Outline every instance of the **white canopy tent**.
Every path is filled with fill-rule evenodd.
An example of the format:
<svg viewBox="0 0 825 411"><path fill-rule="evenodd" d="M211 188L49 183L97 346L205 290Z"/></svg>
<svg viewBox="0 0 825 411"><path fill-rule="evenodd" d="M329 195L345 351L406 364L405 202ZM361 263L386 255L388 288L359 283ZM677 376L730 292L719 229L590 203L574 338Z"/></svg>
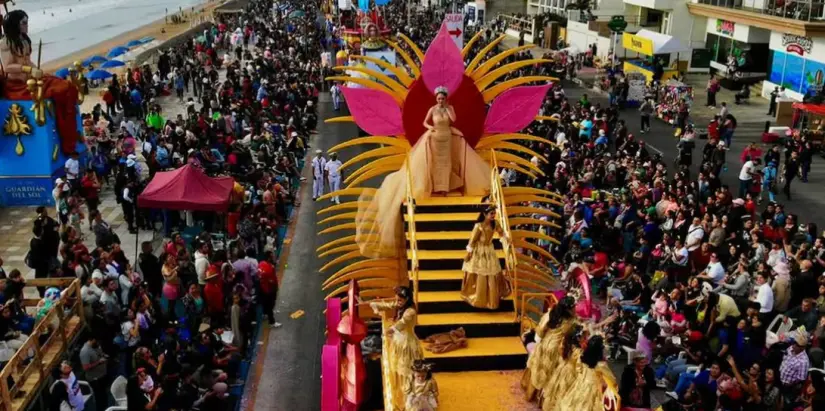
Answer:
<svg viewBox="0 0 825 411"><path fill-rule="evenodd" d="M646 29L642 29L637 32L635 36L648 39L653 42L653 55L676 53L687 52L691 49L680 42L680 40L672 36L652 31Z"/></svg>

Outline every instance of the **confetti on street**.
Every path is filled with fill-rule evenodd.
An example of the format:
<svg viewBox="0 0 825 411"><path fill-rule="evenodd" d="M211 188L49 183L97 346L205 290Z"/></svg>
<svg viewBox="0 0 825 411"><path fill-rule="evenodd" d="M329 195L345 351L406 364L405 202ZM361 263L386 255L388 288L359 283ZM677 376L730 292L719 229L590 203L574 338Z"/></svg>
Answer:
<svg viewBox="0 0 825 411"><path fill-rule="evenodd" d="M305 311L300 309L290 314L290 317L293 319L297 319L301 317L305 314Z"/></svg>

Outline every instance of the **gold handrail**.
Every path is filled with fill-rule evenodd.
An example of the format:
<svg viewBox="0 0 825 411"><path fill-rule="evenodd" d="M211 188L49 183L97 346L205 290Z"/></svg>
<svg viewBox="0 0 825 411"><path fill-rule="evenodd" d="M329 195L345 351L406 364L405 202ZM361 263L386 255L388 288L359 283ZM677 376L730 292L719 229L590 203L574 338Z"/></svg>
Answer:
<svg viewBox="0 0 825 411"><path fill-rule="evenodd" d="M520 322L520 334L523 334L524 330L524 326L523 328L525 317L529 321L533 321L525 313L525 308L528 302L537 298L545 299L549 296L552 301L554 305L558 303L558 300L555 294L547 292L547 293L528 292L521 295L521 309L522 319Z"/></svg>
<svg viewBox="0 0 825 411"><path fill-rule="evenodd" d="M418 310L419 296L419 265L417 253L417 249L416 228L414 207L415 209L414 199L412 192L412 176L410 166L410 159L408 153L405 164L406 177L407 181L406 188L406 211L408 219L408 228L410 248L410 257L411 265L410 270L413 275L413 294L416 311Z"/></svg>
<svg viewBox="0 0 825 411"><path fill-rule="evenodd" d="M495 206L501 228L506 240L502 242L503 249L505 254L505 265L506 271L510 273L512 280L512 288L514 312L515 319L517 320L519 316L518 303L518 280L517 259L515 249L512 243L512 239L508 216L506 210L502 185L501 185L499 169L498 168L495 150L491 150L492 155L491 160L492 169L491 174L491 180L490 201Z"/></svg>

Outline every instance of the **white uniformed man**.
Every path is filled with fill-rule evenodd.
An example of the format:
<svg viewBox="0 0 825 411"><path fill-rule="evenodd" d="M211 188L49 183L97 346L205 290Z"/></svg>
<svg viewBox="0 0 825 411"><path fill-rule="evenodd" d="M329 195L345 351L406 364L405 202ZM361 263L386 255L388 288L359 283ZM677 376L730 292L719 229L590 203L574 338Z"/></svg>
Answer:
<svg viewBox="0 0 825 411"><path fill-rule="evenodd" d="M337 153L329 153L330 157L330 160L326 162L325 170L326 170L329 183L330 192L334 192L340 189L342 178L342 174L340 170L342 163L337 157ZM334 196L331 201L336 204L340 204L339 196Z"/></svg>
<svg viewBox="0 0 825 411"><path fill-rule="evenodd" d="M330 90L331 95L332 97L334 109L335 111L339 111L340 108L341 96L342 91L337 82L335 83L334 83Z"/></svg>
<svg viewBox="0 0 825 411"><path fill-rule="evenodd" d="M316 150L316 157L312 158L313 176L313 200L317 200L317 198L323 195L326 176L326 166L327 162L325 158L324 159L322 150Z"/></svg>

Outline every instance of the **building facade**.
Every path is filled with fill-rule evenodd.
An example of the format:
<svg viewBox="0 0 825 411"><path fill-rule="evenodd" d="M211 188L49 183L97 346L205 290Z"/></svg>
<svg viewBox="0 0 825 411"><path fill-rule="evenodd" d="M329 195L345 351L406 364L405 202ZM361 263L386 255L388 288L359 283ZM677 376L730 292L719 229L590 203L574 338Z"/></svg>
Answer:
<svg viewBox="0 0 825 411"><path fill-rule="evenodd" d="M788 97L801 101L804 95L821 91L825 72L825 0L815 0L808 2L788 2L773 0L689 0L686 7L695 18L705 18L705 47L712 68L722 75L726 74L726 64L729 58L737 59L744 77L749 77L755 80L764 80L761 94L767 97L776 86L784 86Z"/></svg>

